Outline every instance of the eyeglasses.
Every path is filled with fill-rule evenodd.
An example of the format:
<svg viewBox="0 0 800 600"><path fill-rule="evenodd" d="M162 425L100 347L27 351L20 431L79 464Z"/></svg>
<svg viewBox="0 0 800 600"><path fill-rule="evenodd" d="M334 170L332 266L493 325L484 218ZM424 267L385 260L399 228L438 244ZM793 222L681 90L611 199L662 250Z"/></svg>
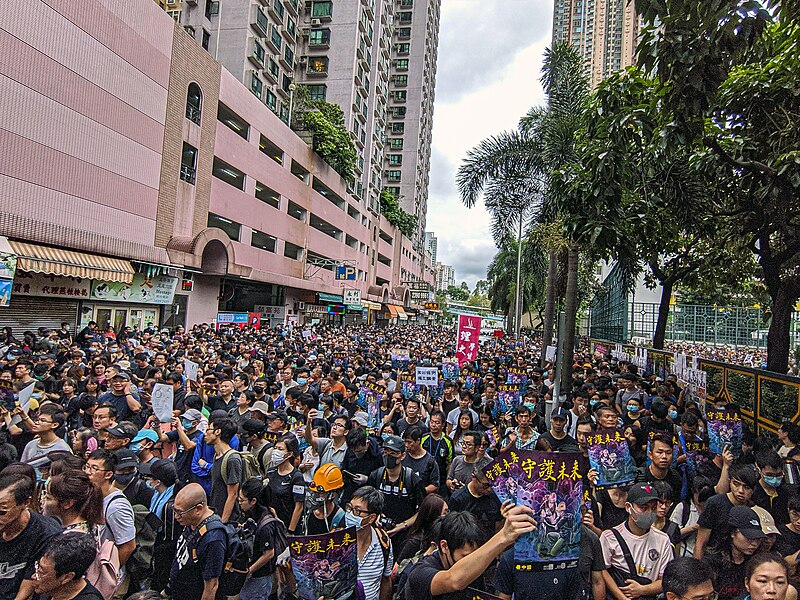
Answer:
<svg viewBox="0 0 800 600"><path fill-rule="evenodd" d="M346 426L344 424L340 423L334 423L331 425L331 429L338 427L342 428L346 428Z"/></svg>
<svg viewBox="0 0 800 600"><path fill-rule="evenodd" d="M50 424L54 423L54 421L46 420L39 418L37 418L32 421L35 424L45 423L46 424Z"/></svg>
<svg viewBox="0 0 800 600"><path fill-rule="evenodd" d="M110 472L111 470L101 468L96 465L92 465L86 464L83 467L83 471L89 473L106 472Z"/></svg>
<svg viewBox="0 0 800 600"><path fill-rule="evenodd" d="M174 516L179 517L180 517L189 512L204 504L203 502L200 502L184 510L180 510L173 507L173 512Z"/></svg>
<svg viewBox="0 0 800 600"><path fill-rule="evenodd" d="M474 447L475 444L471 442L466 442L462 441L461 444L462 447Z"/></svg>
<svg viewBox="0 0 800 600"><path fill-rule="evenodd" d="M354 507L352 504L348 503L345 507L356 516L361 517L365 517L372 513L366 510Z"/></svg>

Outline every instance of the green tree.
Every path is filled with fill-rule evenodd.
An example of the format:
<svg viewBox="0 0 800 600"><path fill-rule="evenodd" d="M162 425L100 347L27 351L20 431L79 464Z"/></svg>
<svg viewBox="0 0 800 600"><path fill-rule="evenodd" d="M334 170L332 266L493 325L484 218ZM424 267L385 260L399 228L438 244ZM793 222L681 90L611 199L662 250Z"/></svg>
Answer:
<svg viewBox="0 0 800 600"><path fill-rule="evenodd" d="M488 291L488 281L482 279L477 281L473 293L475 295L479 295L486 296Z"/></svg>
<svg viewBox="0 0 800 600"><path fill-rule="evenodd" d="M416 230L418 221L417 217L408 213L400 207L398 199L391 193L385 189L380 193L380 202L381 212L390 223L395 226L408 238L412 238Z"/></svg>
<svg viewBox="0 0 800 600"><path fill-rule="evenodd" d="M465 290L461 287L453 286L448 286L444 293L449 299L460 302L464 302L468 300L469 296L469 291Z"/></svg>

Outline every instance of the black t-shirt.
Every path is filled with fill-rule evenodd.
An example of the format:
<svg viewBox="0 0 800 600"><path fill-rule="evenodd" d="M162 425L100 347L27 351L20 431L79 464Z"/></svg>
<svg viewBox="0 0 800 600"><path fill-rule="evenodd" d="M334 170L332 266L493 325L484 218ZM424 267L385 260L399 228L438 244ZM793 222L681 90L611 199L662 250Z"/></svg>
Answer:
<svg viewBox="0 0 800 600"><path fill-rule="evenodd" d="M449 511L464 511L472 513L476 518L483 528L487 539L494 534L496 523L501 520L501 503L493 491L486 495L481 497L476 497L471 494L467 485L453 493L448 503Z"/></svg>
<svg viewBox="0 0 800 600"><path fill-rule="evenodd" d="M568 435L561 439L556 439L549 430L540 435L541 437L549 442L553 451L578 451L579 449L575 440L572 436Z"/></svg>
<svg viewBox="0 0 800 600"><path fill-rule="evenodd" d="M751 500L752 504L763 508L772 515L776 523L785 523L789 522L788 507L788 498L796 493L789 484L783 483L777 488L777 495L773 497L769 496L759 481L754 488Z"/></svg>
<svg viewBox="0 0 800 600"><path fill-rule="evenodd" d="M87 582L85 587L77 594L79 595L74 596L72 600L104 600L102 594L95 588L91 584Z"/></svg>
<svg viewBox="0 0 800 600"><path fill-rule="evenodd" d="M738 597L745 592L744 582L745 578L747 561L746 560L739 564L733 563L729 555L725 555L713 553L704 553L703 560L712 570L715 574L714 590L719 594L718 600L732 600Z"/></svg>
<svg viewBox="0 0 800 600"><path fill-rule="evenodd" d="M186 451L180 441L177 430L173 430L166 433L168 440L176 444L177 448L174 460L176 467L179 481L186 482L193 481L191 466L194 450ZM201 431L196 430L186 436L197 444L203 435Z"/></svg>
<svg viewBox="0 0 800 600"><path fill-rule="evenodd" d="M190 528L186 527L178 540L175 560L173 562L170 575L170 586L174 600L195 600L201 597L203 592L204 582L219 577L224 569L226 543L227 539L224 529L213 526L220 522L218 516L212 515L206 522L206 526L212 526L201 536Z"/></svg>
<svg viewBox="0 0 800 600"><path fill-rule="evenodd" d="M276 469L272 469L266 474L272 494L273 506L278 516L288 528L290 524L291 517L295 507L295 502L304 502L306 485L302 474L297 468L285 475L280 475Z"/></svg>
<svg viewBox="0 0 800 600"><path fill-rule="evenodd" d="M517 600L539 600L543 598L579 598L581 594L582 582L578 568L546 571L515 570L514 551L513 547L505 551L500 559L495 576L495 590L499 593L512 596Z"/></svg>
<svg viewBox="0 0 800 600"><path fill-rule="evenodd" d="M777 527L781 535L777 537L773 550L785 557L795 553L800 549L800 534L790 530L785 524L778 524Z"/></svg>
<svg viewBox="0 0 800 600"><path fill-rule="evenodd" d="M626 521L628 517L625 507L617 507L613 502L607 490L603 489L596 492L596 497L598 508L602 506L602 510L595 510L595 521L601 530L609 529L618 525Z"/></svg>
<svg viewBox="0 0 800 600"><path fill-rule="evenodd" d="M472 595L465 589L461 591L437 596L431 595L431 584L432 580L439 571L445 570L439 557L438 551L420 560L411 571L408 577L406 597L416 600L431 600L435 598L443 600L471 600ZM475 587L482 588L482 585L473 582L469 587Z"/></svg>
<svg viewBox="0 0 800 600"><path fill-rule="evenodd" d="M221 517L228 497L228 491L227 486L233 484L242 484L243 472L243 465L242 460L239 454L233 450L229 450L226 454L214 459L211 472L211 483L212 487L209 502L209 506L215 513ZM238 520L239 514L238 497L233 504L233 509L230 516L229 521L234 522ZM226 462L226 477L223 482L222 469L222 464L225 459L225 455L232 453Z"/></svg>
<svg viewBox="0 0 800 600"><path fill-rule="evenodd" d="M423 486L433 485L440 486L440 474L437 461L426 451L424 455L420 458L413 458L407 452L401 464L412 469L421 479Z"/></svg>
<svg viewBox="0 0 800 600"><path fill-rule="evenodd" d="M275 549L275 544L278 537L278 528L286 528L281 521L272 520L259 526L255 533L253 549L253 563L269 550ZM262 567L253 573L253 577L259 578L272 575L276 567L277 555L273 555L275 556Z"/></svg>
<svg viewBox="0 0 800 600"><path fill-rule="evenodd" d="M716 486L722 474L722 469L715 464L712 460L701 462L697 467L697 474L706 477L711 481L713 486Z"/></svg>
<svg viewBox="0 0 800 600"><path fill-rule="evenodd" d="M719 535L727 524L729 512L733 506L727 494L718 494L710 498L706 503L703 510L700 514L698 521L699 527L711 530L708 544L712 546L718 542Z"/></svg>
<svg viewBox="0 0 800 600"><path fill-rule="evenodd" d="M0 598L14 598L24 579L31 579L34 569L34 564L42 555L46 546L53 537L61 533L61 527L56 520L31 511L29 523L22 532L10 541L4 541L0 535Z"/></svg>
<svg viewBox="0 0 800 600"><path fill-rule="evenodd" d="M648 466L637 469L635 477L635 483L653 483L657 481L662 481L668 484L672 488L673 494L673 499L677 501L681 500L682 482L681 477L674 468L670 467L667 471L666 477L660 480L656 478Z"/></svg>
<svg viewBox="0 0 800 600"><path fill-rule="evenodd" d="M384 515L394 523L398 524L408 519L416 513L424 498L425 491L421 479L407 467L402 467L400 475L396 481L389 481L389 476L385 469L381 468L374 471L368 476L367 485L374 487L382 492L384 496Z"/></svg>
<svg viewBox="0 0 800 600"><path fill-rule="evenodd" d="M583 583L584 589L589 594L583 597L592 598L592 573L605 570L605 563L602 552L602 547L598 536L584 525L581 525L580 550L578 564L578 569Z"/></svg>

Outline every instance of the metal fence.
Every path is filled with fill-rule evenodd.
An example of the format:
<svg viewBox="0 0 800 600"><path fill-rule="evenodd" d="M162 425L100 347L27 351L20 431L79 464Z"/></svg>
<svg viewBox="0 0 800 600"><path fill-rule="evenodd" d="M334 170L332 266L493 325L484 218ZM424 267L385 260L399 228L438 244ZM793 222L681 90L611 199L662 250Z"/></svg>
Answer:
<svg viewBox="0 0 800 600"><path fill-rule="evenodd" d="M681 341L713 345L728 345L761 348L766 348L769 321L760 308L675 304L670 306L665 339L672 341ZM658 319L658 305L653 303L640 303L611 298L604 302L594 304L590 316L590 329L592 337L614 341L618 343L628 341L635 337L652 339ZM790 337L792 347L800 344L800 313L795 312L792 319Z"/></svg>
<svg viewBox="0 0 800 600"><path fill-rule="evenodd" d="M744 419L750 423L756 433L767 431L775 432L785 418L800 423L800 378L747 367L699 358L698 367L707 373L707 398L723 396L729 402L737 404L741 409ZM673 353L648 348L647 365L645 371L664 377L671 373L674 357ZM599 343L609 350L614 347L614 341L591 339L592 352ZM632 353L635 347L631 345L623 345L624 351Z"/></svg>

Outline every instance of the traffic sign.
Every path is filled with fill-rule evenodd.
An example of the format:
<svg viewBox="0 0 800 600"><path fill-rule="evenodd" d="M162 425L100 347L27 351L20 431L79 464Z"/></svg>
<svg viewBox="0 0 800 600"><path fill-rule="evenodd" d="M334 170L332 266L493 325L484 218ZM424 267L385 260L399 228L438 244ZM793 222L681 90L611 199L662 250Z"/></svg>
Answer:
<svg viewBox="0 0 800 600"><path fill-rule="evenodd" d="M336 266L335 278L337 281L356 280L356 271L355 267L347 266Z"/></svg>

